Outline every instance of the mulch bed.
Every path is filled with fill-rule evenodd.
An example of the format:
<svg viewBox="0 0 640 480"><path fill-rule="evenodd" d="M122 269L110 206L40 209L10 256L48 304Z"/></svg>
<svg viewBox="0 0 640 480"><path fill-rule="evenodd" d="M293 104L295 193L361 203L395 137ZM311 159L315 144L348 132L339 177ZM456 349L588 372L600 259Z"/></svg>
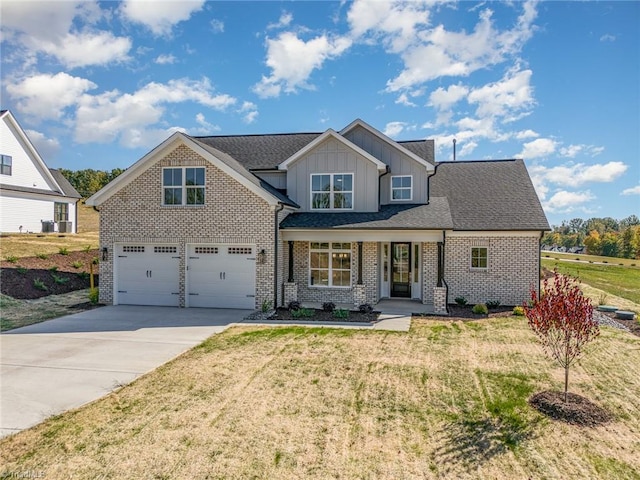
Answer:
<svg viewBox="0 0 640 480"><path fill-rule="evenodd" d="M315 309L313 317L294 317L292 313L286 308L278 308L274 316L271 317L267 320L278 321L313 321L326 323L335 322L371 323L374 323L378 321L379 312L374 312L367 314L356 311L349 311L349 316L346 318L338 318L334 316L332 312L327 312Z"/></svg>
<svg viewBox="0 0 640 480"><path fill-rule="evenodd" d="M472 311L473 305L462 306L455 304L448 305L449 315L450 318L457 318L467 320L474 320L486 318L491 318L508 317L512 316L513 307L509 306L500 306L490 309L488 315L474 314Z"/></svg>
<svg viewBox="0 0 640 480"><path fill-rule="evenodd" d="M576 394L568 393L567 398L567 402L564 401L564 392L554 391L543 391L532 396L529 400L530 405L543 414L553 419L565 422L574 425L589 427L594 427L605 424L613 419L613 414L593 403L586 398Z"/></svg>
<svg viewBox="0 0 640 480"><path fill-rule="evenodd" d="M72 251L68 255L52 254L45 259L34 257L19 258L14 264L5 260L0 263L0 292L13 298L20 299L35 299L50 295L66 293L77 290L85 289L90 287L90 280L88 275L91 262L100 255L98 250L87 251ZM98 266L94 264L94 276L95 286L98 286ZM40 288L35 286L41 281L45 286ZM74 268L74 263L79 266Z"/></svg>

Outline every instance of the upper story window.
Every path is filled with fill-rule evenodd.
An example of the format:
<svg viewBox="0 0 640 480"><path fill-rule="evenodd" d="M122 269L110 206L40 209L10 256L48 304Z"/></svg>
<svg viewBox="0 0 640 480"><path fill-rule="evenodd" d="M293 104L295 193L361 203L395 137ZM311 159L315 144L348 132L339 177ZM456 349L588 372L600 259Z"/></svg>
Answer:
<svg viewBox="0 0 640 480"><path fill-rule="evenodd" d="M205 167L185 167L183 168L163 168L163 205L204 205L205 193Z"/></svg>
<svg viewBox="0 0 640 480"><path fill-rule="evenodd" d="M488 267L488 247L471 247L471 269L480 270L486 270Z"/></svg>
<svg viewBox="0 0 640 480"><path fill-rule="evenodd" d="M344 174L311 174L311 209L353 209L353 174Z"/></svg>
<svg viewBox="0 0 640 480"><path fill-rule="evenodd" d="M409 176L391 176L391 201L403 201L412 200L412 176L408 175Z"/></svg>
<svg viewBox="0 0 640 480"><path fill-rule="evenodd" d="M8 155L0 155L0 174L7 175L12 175L12 157Z"/></svg>

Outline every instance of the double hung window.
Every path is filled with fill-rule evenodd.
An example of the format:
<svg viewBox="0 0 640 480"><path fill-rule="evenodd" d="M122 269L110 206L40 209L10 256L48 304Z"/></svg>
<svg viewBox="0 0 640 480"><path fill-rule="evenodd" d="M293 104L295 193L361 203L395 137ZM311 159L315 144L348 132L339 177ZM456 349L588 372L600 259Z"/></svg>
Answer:
<svg viewBox="0 0 640 480"><path fill-rule="evenodd" d="M486 270L488 267L488 247L471 247L471 269L480 270Z"/></svg>
<svg viewBox="0 0 640 480"><path fill-rule="evenodd" d="M391 176L391 201L403 201L412 200L412 176Z"/></svg>
<svg viewBox="0 0 640 480"><path fill-rule="evenodd" d="M353 174L311 174L311 209L322 209L347 210L353 208Z"/></svg>
<svg viewBox="0 0 640 480"><path fill-rule="evenodd" d="M205 197L205 167L187 167L185 168L163 168L163 205L203 205Z"/></svg>
<svg viewBox="0 0 640 480"><path fill-rule="evenodd" d="M12 175L12 157L8 155L0 155L0 174L7 175Z"/></svg>

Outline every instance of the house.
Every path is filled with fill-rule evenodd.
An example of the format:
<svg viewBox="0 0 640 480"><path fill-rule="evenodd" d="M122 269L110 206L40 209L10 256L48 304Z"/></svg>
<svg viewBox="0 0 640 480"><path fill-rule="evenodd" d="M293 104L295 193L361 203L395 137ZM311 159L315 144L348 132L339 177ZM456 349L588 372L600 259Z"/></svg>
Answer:
<svg viewBox="0 0 640 480"><path fill-rule="evenodd" d="M10 111L2 110L0 114L0 232L6 233L15 232L46 232L77 233L77 204L81 197L78 193L57 169L49 169L31 142Z"/></svg>
<svg viewBox="0 0 640 480"><path fill-rule="evenodd" d="M289 301L375 304L381 297L414 299L433 307L436 312L446 312L446 303L461 295L471 303L494 300L506 305L520 304L539 283L539 251L541 235L549 226L522 160L454 162L434 162L434 141L395 141L359 119L337 132L196 137L175 133L85 202L99 209L102 254L100 292L101 302L120 304L166 305L190 307L258 308L263 305L287 305Z"/></svg>

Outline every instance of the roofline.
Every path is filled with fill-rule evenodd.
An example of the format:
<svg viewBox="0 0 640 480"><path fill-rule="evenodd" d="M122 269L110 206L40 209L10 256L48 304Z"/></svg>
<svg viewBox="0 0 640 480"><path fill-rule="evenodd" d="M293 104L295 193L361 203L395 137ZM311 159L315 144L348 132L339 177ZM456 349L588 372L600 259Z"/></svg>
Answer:
<svg viewBox="0 0 640 480"><path fill-rule="evenodd" d="M64 191L55 179L49 170L49 168L17 120L13 115L10 110L4 110L0 115L0 119L8 119L20 136L20 138L26 145L29 152L28 152L36 162L41 172L50 183L62 193L64 194Z"/></svg>
<svg viewBox="0 0 640 480"><path fill-rule="evenodd" d="M236 180L252 192L261 197L271 205L276 205L282 203L279 199L249 179L242 171L243 170L249 175L253 175L236 161L240 169L234 168L215 154L206 149L197 141L182 132L175 132L163 142L137 161L122 174L86 200L85 204L92 206L99 206L120 190L132 182L154 164L153 160L158 159L164 154L182 144L190 148L205 159ZM211 147L217 153L219 151Z"/></svg>
<svg viewBox="0 0 640 480"><path fill-rule="evenodd" d="M387 165L382 162L347 139L334 130L330 128L329 129L309 143L304 147L279 164L277 169L287 170L289 165L297 161L304 155L313 149L325 140L330 137L335 139L362 156L376 165L378 171L386 171Z"/></svg>
<svg viewBox="0 0 640 480"><path fill-rule="evenodd" d="M221 135L216 135L196 136L188 135L192 138L197 140L201 139L214 138L228 138L251 137L266 137L270 136L299 135L320 135L325 132L282 132L280 133L272 133L250 134L243 134Z"/></svg>
<svg viewBox="0 0 640 480"><path fill-rule="evenodd" d="M386 143L393 147L401 150L405 154L420 164L422 164L428 170L433 170L433 164L415 154L404 147L397 142L378 130L368 124L359 118L358 118L352 122L341 130L339 131L340 135L344 135L357 126L360 126L378 137ZM410 140L416 142L420 140Z"/></svg>
<svg viewBox="0 0 640 480"><path fill-rule="evenodd" d="M454 161L450 160L436 162L436 166L444 164L456 164L479 163L488 163L509 162L513 162L521 160L523 161L523 159L515 158L509 159L490 159L468 160L464 160L460 161L458 160Z"/></svg>

